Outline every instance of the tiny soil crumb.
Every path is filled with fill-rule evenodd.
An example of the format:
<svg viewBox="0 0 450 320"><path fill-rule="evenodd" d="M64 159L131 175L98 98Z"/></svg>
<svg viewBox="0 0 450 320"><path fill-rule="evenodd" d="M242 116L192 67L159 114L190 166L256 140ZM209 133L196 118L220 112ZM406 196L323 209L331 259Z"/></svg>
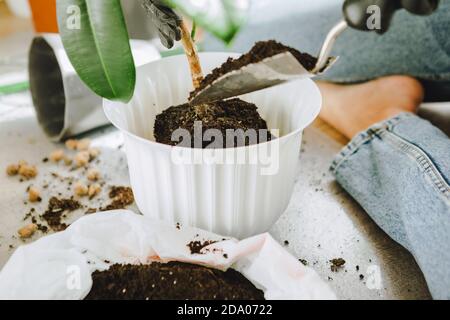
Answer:
<svg viewBox="0 0 450 320"><path fill-rule="evenodd" d="M195 265L175 262L165 264L153 263L149 265L112 265L108 271L93 273L93 286L85 300L264 300L264 295L262 291L257 289L254 285L241 274L231 269L225 272Z"/></svg>
<svg viewBox="0 0 450 320"><path fill-rule="evenodd" d="M290 52L303 66L307 70L313 70L317 62L318 59L306 53L302 53L295 49L284 45L274 40L269 40L267 41L263 41L257 42L249 52L236 59L230 58L221 66L213 70L211 74L207 75L201 83L199 88L192 92L190 96L191 100L196 94L219 78L223 75L232 71L237 70L244 66L248 65L252 63L257 63L267 58L286 52Z"/></svg>
<svg viewBox="0 0 450 320"><path fill-rule="evenodd" d="M109 194L110 199L112 199L112 202L104 208L101 208L100 211L106 211L113 210L124 209L128 206L134 203L134 197L132 189L129 187L117 186L113 186Z"/></svg>
<svg viewBox="0 0 450 320"><path fill-rule="evenodd" d="M187 244L187 245L190 250L191 254L201 254L202 249L212 244L216 243L216 241L191 241L191 242Z"/></svg>
<svg viewBox="0 0 450 320"><path fill-rule="evenodd" d="M193 106L186 104L170 107L156 117L154 131L155 137L157 142L173 146L180 145L184 147L199 148L219 148L236 147L270 141L272 137L268 129L266 121L262 119L257 110L257 106L239 99L232 99L224 101L219 101L209 104L204 104L197 106ZM220 131L222 135L222 141L203 141L204 132L210 129L216 129ZM190 141L172 141L172 134L178 129L185 129L190 135ZM236 136L231 138L227 144L227 130L236 130ZM257 131L253 142L246 134L252 129ZM197 122L201 122L201 130L194 130ZM199 143L195 143L198 139Z"/></svg>
<svg viewBox="0 0 450 320"><path fill-rule="evenodd" d="M299 259L299 260L304 266L308 266L308 261L304 259Z"/></svg>
<svg viewBox="0 0 450 320"><path fill-rule="evenodd" d="M80 208L81 208L81 204L77 201L72 199L59 199L53 196L49 201L48 207L46 211L42 216L42 217L47 223L50 228L54 231L63 231L69 226L61 221L62 217L65 212L72 212Z"/></svg>
<svg viewBox="0 0 450 320"><path fill-rule="evenodd" d="M362 274L360 274L359 277L360 280L363 280L364 279L364 275Z"/></svg>
<svg viewBox="0 0 450 320"><path fill-rule="evenodd" d="M36 218L37 217L32 217L31 219L34 224L36 225L38 230L43 233L46 234L48 231L49 230L48 227L39 223L38 222Z"/></svg>
<svg viewBox="0 0 450 320"><path fill-rule="evenodd" d="M331 266L330 268L332 272L337 272L340 268L344 266L346 262L344 259L340 258L338 258L330 260Z"/></svg>

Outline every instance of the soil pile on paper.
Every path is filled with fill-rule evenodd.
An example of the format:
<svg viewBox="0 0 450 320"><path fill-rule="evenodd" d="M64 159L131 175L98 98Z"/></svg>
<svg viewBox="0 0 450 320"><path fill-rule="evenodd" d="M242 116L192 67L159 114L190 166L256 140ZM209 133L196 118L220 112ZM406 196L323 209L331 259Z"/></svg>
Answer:
<svg viewBox="0 0 450 320"><path fill-rule="evenodd" d="M150 265L114 265L107 271L93 273L93 286L86 300L213 300L264 300L264 294L241 274L231 269L226 272L190 264L175 262L171 262L166 264L154 263Z"/></svg>

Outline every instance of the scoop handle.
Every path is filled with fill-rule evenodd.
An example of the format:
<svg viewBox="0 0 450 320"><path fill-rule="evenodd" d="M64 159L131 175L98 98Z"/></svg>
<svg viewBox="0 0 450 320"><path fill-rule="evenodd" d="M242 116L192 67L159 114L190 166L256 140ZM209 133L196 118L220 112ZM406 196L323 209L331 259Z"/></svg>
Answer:
<svg viewBox="0 0 450 320"><path fill-rule="evenodd" d="M400 1L402 8L403 8L407 10L411 13L418 15L429 15L433 13L438 8L440 0L402 0Z"/></svg>
<svg viewBox="0 0 450 320"><path fill-rule="evenodd" d="M350 27L363 31L374 31L381 34L388 30L392 19L397 10L405 9L411 13L421 15L428 15L434 12L437 8L439 4L439 0L345 0L343 7L343 11L345 19Z"/></svg>

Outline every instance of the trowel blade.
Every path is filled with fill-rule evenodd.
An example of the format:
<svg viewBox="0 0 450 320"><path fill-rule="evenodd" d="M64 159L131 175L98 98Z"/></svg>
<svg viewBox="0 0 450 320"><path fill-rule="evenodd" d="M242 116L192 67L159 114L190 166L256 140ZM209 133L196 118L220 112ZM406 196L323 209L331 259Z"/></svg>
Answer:
<svg viewBox="0 0 450 320"><path fill-rule="evenodd" d="M200 91L189 103L195 105L212 102L238 96L274 86L290 81L305 78L310 78L326 71L334 64L337 58L331 58L327 66L318 73L313 73L306 70L290 52L285 52L265 59L257 63L253 63L223 75Z"/></svg>

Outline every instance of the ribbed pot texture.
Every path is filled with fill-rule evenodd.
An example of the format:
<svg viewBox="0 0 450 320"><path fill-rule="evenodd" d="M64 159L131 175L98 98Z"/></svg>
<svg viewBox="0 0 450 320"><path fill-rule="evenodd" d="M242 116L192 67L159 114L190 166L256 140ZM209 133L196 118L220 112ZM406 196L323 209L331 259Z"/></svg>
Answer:
<svg viewBox="0 0 450 320"><path fill-rule="evenodd" d="M172 147L154 142L153 128L156 115L171 106L185 103L192 88L186 56L175 56L150 63L138 68L136 92L132 100L127 104L104 100L104 110L110 121L124 133L131 183L139 209L143 214L174 223L193 226L227 236L243 238L267 231L278 219L287 207L292 194L300 155L302 132L318 115L321 105L321 95L315 84L309 79L304 79L246 95L240 98L258 105L260 114L267 122L270 129L280 138L268 143L233 149L207 150ZM230 53L201 53L200 57L205 72L208 72L229 58Z"/></svg>

